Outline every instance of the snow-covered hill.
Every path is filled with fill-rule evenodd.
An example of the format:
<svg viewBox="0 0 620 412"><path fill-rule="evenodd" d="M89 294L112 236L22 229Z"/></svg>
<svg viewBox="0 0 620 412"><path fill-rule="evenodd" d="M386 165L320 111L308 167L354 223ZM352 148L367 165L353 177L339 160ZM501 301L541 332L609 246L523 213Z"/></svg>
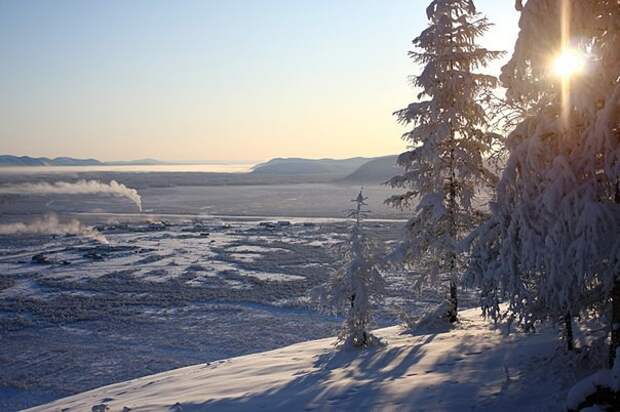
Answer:
<svg viewBox="0 0 620 412"><path fill-rule="evenodd" d="M310 341L267 352L187 367L103 387L34 408L29 411L232 411L371 410L459 411L480 410L524 411L535 410L562 410L567 386L573 383L551 370L558 370L558 354L551 360L556 347L557 337L552 333L503 335L480 317L476 309L461 312L461 324L453 331L413 335L396 326L376 331L387 343L384 347L363 351L336 349L333 338ZM260 339L260 336L248 336L247 339Z"/></svg>
<svg viewBox="0 0 620 412"><path fill-rule="evenodd" d="M255 166L252 172L253 174L266 175L295 176L311 175L318 176L325 176L334 179L342 178L348 175L364 164L371 160L371 158L356 157L347 159L316 159L294 158L275 158Z"/></svg>
<svg viewBox="0 0 620 412"><path fill-rule="evenodd" d="M402 169L396 164L398 155L380 157L370 160L362 165L351 174L339 181L340 183L361 184L371 184L378 185L387 182L389 179L402 173Z"/></svg>

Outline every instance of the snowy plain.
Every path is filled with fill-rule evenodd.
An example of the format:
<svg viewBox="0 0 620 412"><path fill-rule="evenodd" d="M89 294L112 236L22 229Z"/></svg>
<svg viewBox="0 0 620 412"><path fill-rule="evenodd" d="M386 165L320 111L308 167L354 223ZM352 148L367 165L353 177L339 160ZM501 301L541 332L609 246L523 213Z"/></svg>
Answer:
<svg viewBox="0 0 620 412"><path fill-rule="evenodd" d="M79 236L0 235L0 370L0 411L18 410L103 385L184 366L281 347L288 344L334 335L342 319L318 313L308 306L309 289L324 282L337 265L337 247L347 236L349 224L341 215L358 188L319 184L311 185L158 188L141 190L145 213L139 213L127 199L102 195L14 195L2 197L0 225L30 221L53 211L61 222L74 219L97 228L110 241L108 245ZM368 190L374 193L377 219L367 223L386 244L396 239L402 224L395 212L381 205L386 189L379 186ZM405 304L411 300L404 279L394 279L390 303ZM397 316L384 308L378 319L381 326L393 325ZM413 307L424 302L412 302Z"/></svg>
<svg viewBox="0 0 620 412"><path fill-rule="evenodd" d="M53 211L61 222L72 218L99 229L109 244L78 236L0 235L0 410L10 412L40 405L89 390L96 390L43 408L88 411L100 404L110 405L111 410L206 410L308 409L331 410L375 408L389 410L561 410L563 395L578 376L549 376L548 369L534 367L550 363L558 344L555 331L530 337L519 335L503 337L477 317L477 311L467 312L457 331L411 335L397 327L399 307L414 315L440 300L439 294L431 291L419 297L405 274L387 273L386 304L377 309L375 325L388 346L359 355L334 350L333 339L343 319L318 312L309 305L310 289L323 283L339 264L338 249L348 235L351 223L341 217L360 187L322 183L276 185L149 187L141 189L143 214L127 199L102 195L4 196L0 202L0 225L28 221ZM383 186L365 187L373 215L365 224L379 242L389 248L400 236L405 215L381 203L391 192ZM148 375L163 373L167 387ZM130 380L111 388L128 387L132 390L97 388ZM465 307L474 305L476 300L462 301Z"/></svg>

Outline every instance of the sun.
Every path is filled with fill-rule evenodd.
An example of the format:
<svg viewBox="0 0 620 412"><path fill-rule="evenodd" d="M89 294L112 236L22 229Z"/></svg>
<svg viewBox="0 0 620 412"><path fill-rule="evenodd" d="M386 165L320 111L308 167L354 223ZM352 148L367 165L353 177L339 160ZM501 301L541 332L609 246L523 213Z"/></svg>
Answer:
<svg viewBox="0 0 620 412"><path fill-rule="evenodd" d="M565 49L556 57L553 63L553 69L555 74L563 78L569 78L584 72L586 61L584 54L575 49Z"/></svg>

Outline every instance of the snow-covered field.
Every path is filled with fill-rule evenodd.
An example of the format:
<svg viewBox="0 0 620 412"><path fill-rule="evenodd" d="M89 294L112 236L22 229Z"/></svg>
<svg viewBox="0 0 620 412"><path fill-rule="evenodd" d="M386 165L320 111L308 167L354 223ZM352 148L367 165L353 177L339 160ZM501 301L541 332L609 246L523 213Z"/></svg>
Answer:
<svg viewBox="0 0 620 412"><path fill-rule="evenodd" d="M108 386L74 396L37 408L32 411L200 411L204 410L225 411L381 410L398 411L560 411L564 404L562 387L566 384L561 378L548 373L549 368L557 368L552 360L555 333L541 333L533 335L515 334L504 336L479 317L479 310L461 311L461 323L457 329L448 332L411 335L397 326L383 329L376 332L387 344L376 349L364 351L336 349L333 338L305 342L271 351L200 364Z"/></svg>
<svg viewBox="0 0 620 412"><path fill-rule="evenodd" d="M42 403L96 387L188 365L272 349L298 342L334 335L342 319L322 314L308 307L309 290L325 281L338 264L338 245L347 237L349 222L339 217L357 188L300 185L284 187L263 187L263 202L245 202L245 215L262 215L271 210L275 216L252 217L244 216L227 217L195 212L203 205L216 204L216 213L227 209L236 212L235 189L241 198L259 195L261 188L229 187L226 196L217 197L215 188L144 191L142 197L147 212L138 215L128 200L94 195L12 197L3 206L0 224L28 221L46 211L55 211L61 223L71 218L98 228L110 244L76 236L22 235L0 235L0 411L10 411ZM398 304L413 308L422 307L428 302L416 300L406 279L392 276L386 306L378 314L378 326L388 326L398 321L390 306ZM392 218L371 220L367 224L385 245L399 237L402 221ZM277 206L282 198L289 199L290 211L306 217L281 217L286 208ZM320 199L314 204L304 197L310 189ZM342 206L334 199L336 191L342 195ZM379 194L374 203L381 205Z"/></svg>
<svg viewBox="0 0 620 412"><path fill-rule="evenodd" d="M332 409L375 407L390 410L494 410L500 406L524 405L514 410L550 410L534 406L555 404L577 377L558 377L532 365L546 365L557 345L556 331L542 335L502 337L469 311L457 330L444 334L409 336L394 327L379 332L388 342L386 348L361 354L334 351L332 342L343 319L317 312L309 304L310 289L323 283L339 264L339 246L349 235L350 222L340 216L359 188L321 184L314 185L157 188L141 190L144 213L138 213L128 199L97 195L8 196L0 204L0 225L28 222L51 211L57 213L60 224L74 218L99 230L108 243L80 236L0 235L0 411L15 411L126 380L135 380L79 396L74 403L53 404L46 410L87 410L103 402L115 410L182 410L173 406L180 401L183 410ZM437 291L418 296L410 279L399 273L387 273L386 303L377 309L375 327L389 327L399 323L396 305L415 315L439 299ZM384 187L367 187L373 215L365 224L379 242L388 247L400 237L404 216L380 204L388 193ZM142 377L162 372L159 378ZM279 350L283 346L311 341Z"/></svg>

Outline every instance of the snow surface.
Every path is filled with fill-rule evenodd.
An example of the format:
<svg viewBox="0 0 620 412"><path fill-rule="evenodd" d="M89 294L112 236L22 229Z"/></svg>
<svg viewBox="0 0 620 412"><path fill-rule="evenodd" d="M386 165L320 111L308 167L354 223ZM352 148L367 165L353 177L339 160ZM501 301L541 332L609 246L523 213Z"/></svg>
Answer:
<svg viewBox="0 0 620 412"><path fill-rule="evenodd" d="M73 213L63 210L60 220L76 218L85 225L96 226L109 242L109 246L79 236L20 235L0 236L0 412L16 411L112 383L199 363L273 349L295 343L334 335L341 324L341 318L318 313L308 307L310 290L324 282L338 265L337 247L329 247L345 240L351 224L342 218L229 217L189 214ZM412 311L428 302L414 298L412 287L396 280L388 295ZM399 236L400 220L375 220L367 223L383 242ZM390 326L399 320L389 307L377 308L377 327ZM28 221L34 216L1 214L0 222ZM289 220L290 226L267 227L260 223ZM45 265L32 260L36 255L44 256ZM75 199L78 210L84 199Z"/></svg>
<svg viewBox="0 0 620 412"><path fill-rule="evenodd" d="M158 211L134 214L135 206L124 199L84 196L65 198L54 195L39 198L11 198L0 204L0 224L29 221L52 208L62 220L76 218L85 225L96 226L111 244L105 245L77 236L0 236L0 412L21 410L106 385L197 364L262 352L306 341L298 355L289 355L296 348L253 355L254 363L265 357L263 367L274 366L274 376L266 370L218 369L228 364L240 365L238 357L217 366L218 372L236 374L251 382L247 402L260 399L263 404L282 401L281 410L290 407L289 390L302 392L298 401L313 407L312 399L326 402L322 408L356 402L361 407L385 400L390 390L398 394L390 405L393 409L436 410L442 397L450 408L458 402L484 410L527 398L525 410L548 401L563 405L566 389L583 376L561 377L564 365L552 364L550 354L557 334L503 338L472 317L476 330L465 330L466 322L454 334L402 335L397 327L377 332L388 340L388 346L376 352L334 354L333 340L311 341L335 335L343 319L319 313L308 308L309 291L327 279L340 263L336 251L347 237L351 224L341 217L342 205L334 194L348 192L348 187L310 187L315 201L297 196L310 188L305 184L297 187L169 188L140 191L146 208ZM417 295L409 274L388 272L385 305L374 308L377 328L398 324L397 304L414 317L443 296L441 291L428 291L422 296ZM380 243L391 244L400 236L403 221L381 212L365 223ZM230 396L221 388L220 398L212 397L213 406L234 409L250 403L237 399L244 383L230 378ZM491 395L502 379L511 382L497 397ZM268 227L259 223L289 220L290 226ZM81 410L90 411L110 395L104 395ZM43 253L49 264L34 263L31 257ZM160 393L181 402L185 391L180 385L178 395ZM386 197L377 190L368 192L378 203ZM296 204L278 202L286 196L300 199ZM211 200L219 202L206 213L202 208ZM272 383L277 374L282 374L282 387ZM264 201L255 203L248 198L262 194ZM507 362L510 379L504 377L503 363ZM464 294L463 307L475 303ZM366 393L352 394L357 386L363 386ZM269 274L263 281L251 275ZM446 400L455 389L458 398ZM532 361L540 370L530 370ZM281 279L281 275L302 277ZM421 385L434 381L432 388Z"/></svg>
<svg viewBox="0 0 620 412"><path fill-rule="evenodd" d="M616 358L612 369L604 369L597 372L580 381L572 387L568 394L567 401L567 407L571 410L576 410L590 396L601 390L609 390L617 393L620 392L620 348L616 350ZM599 410L597 404L586 410L592 411Z"/></svg>
<svg viewBox="0 0 620 412"><path fill-rule="evenodd" d="M466 411L471 410L527 411L532 410L562 410L563 401L557 395L559 382L545 370L556 339L553 333L529 335L516 334L505 336L482 320L477 309L460 312L461 323L454 331L418 335L406 333L399 327L391 327L375 331L387 344L376 349L363 351L336 348L334 338L309 341L270 351L191 366L103 387L33 408L28 411L88 411L93 410L130 411L245 411L358 410Z"/></svg>

